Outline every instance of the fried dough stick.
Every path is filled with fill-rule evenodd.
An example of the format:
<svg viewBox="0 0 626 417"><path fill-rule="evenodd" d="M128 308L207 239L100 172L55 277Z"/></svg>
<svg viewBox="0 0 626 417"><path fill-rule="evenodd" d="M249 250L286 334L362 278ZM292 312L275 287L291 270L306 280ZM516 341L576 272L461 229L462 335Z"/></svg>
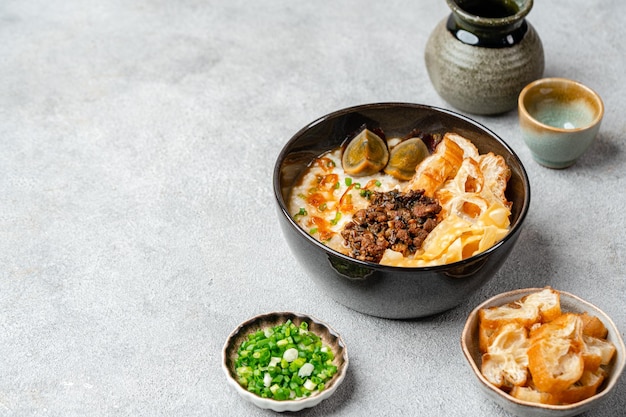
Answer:
<svg viewBox="0 0 626 417"><path fill-rule="evenodd" d="M463 162L464 156L464 151L459 145L446 134L435 150L435 152L422 161L418 166L415 174L407 186L407 190L424 190L424 194L429 197L433 198L437 189L441 187L446 180L454 176Z"/></svg>

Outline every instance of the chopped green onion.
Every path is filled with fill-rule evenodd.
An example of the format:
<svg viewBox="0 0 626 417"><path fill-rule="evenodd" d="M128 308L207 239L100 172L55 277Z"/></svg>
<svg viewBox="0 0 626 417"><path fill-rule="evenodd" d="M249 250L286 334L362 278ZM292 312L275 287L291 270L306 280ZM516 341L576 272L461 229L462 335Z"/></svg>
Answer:
<svg viewBox="0 0 626 417"><path fill-rule="evenodd" d="M318 206L318 210L321 211L325 211L327 207L327 203L323 202L325 203L323 203Z"/></svg>
<svg viewBox="0 0 626 417"><path fill-rule="evenodd" d="M314 234L318 232L318 228L312 228L309 230L309 234L313 235Z"/></svg>
<svg viewBox="0 0 626 417"><path fill-rule="evenodd" d="M376 180L375 184L378 188L379 187L383 184L378 180Z"/></svg>
<svg viewBox="0 0 626 417"><path fill-rule="evenodd" d="M324 390L328 380L337 373L337 368L333 363L334 355L331 349L323 343L320 337L312 332L308 331L308 322L302 322L298 327L289 319L286 323L252 333L239 346L234 366L240 384L250 392L262 397L278 400L295 399L310 396L313 392Z"/></svg>
<svg viewBox="0 0 626 417"><path fill-rule="evenodd" d="M346 177L345 180L345 184L346 186L350 186L352 183L352 178L348 177Z"/></svg>
<svg viewBox="0 0 626 417"><path fill-rule="evenodd" d="M336 225L341 218L342 215L340 211L337 211L334 219L333 219L329 222L333 225Z"/></svg>
<svg viewBox="0 0 626 417"><path fill-rule="evenodd" d="M340 187L340 182L336 182L334 185L334 189L339 189Z"/></svg>
<svg viewBox="0 0 626 417"><path fill-rule="evenodd" d="M317 384L315 384L312 380L308 379L307 379L304 384L304 388L310 391L312 391L316 389L317 388Z"/></svg>
<svg viewBox="0 0 626 417"><path fill-rule="evenodd" d="M308 214L305 208L301 207L298 212L293 216L295 220L296 219L301 216L306 216Z"/></svg>

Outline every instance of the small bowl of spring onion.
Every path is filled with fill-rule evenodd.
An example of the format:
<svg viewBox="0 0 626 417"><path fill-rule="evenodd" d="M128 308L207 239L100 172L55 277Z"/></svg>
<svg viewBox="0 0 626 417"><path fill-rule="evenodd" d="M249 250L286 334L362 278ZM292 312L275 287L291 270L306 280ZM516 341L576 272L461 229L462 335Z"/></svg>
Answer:
<svg viewBox="0 0 626 417"><path fill-rule="evenodd" d="M333 394L345 377L349 361L346 347L339 334L327 324L309 315L291 312L272 312L253 317L243 322L229 335L222 352L222 367L229 383L244 399L261 408L279 412L290 411L297 411L315 406Z"/></svg>

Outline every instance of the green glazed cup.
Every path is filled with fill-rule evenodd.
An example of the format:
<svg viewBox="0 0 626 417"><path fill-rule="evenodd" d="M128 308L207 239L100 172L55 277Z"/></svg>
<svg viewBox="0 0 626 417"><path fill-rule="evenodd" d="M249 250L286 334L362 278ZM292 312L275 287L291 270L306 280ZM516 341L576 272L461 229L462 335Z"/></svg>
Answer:
<svg viewBox="0 0 626 417"><path fill-rule="evenodd" d="M523 139L530 150L535 161L549 168L562 169L573 165L577 160L591 145L598 133L604 112L603 101L597 93L588 87L576 81L563 78L544 78L532 82L523 88L518 98L519 123Z"/></svg>

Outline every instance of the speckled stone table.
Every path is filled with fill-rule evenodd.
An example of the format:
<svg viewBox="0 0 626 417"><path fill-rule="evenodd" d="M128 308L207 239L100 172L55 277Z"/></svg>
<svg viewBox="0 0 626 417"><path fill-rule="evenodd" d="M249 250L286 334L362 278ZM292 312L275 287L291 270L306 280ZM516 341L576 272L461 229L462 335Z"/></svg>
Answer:
<svg viewBox="0 0 626 417"><path fill-rule="evenodd" d="M460 350L459 337L467 312L487 297L515 288L550 285L592 301L611 316L624 335L626 328L625 215L626 85L623 81L626 3L621 0L594 1L572 0L537 1L528 18L542 38L546 59L545 75L574 78L594 88L603 97L607 112L597 141L577 164L566 170L551 170L535 164L521 138L515 110L499 116L474 117L508 142L525 164L532 184L532 205L518 244L494 280L457 308L429 319L397 321L373 318L347 309L322 293L298 265L278 230L271 179L274 160L284 143L303 126L326 113L351 105L387 101L416 102L450 109L431 87L423 62L424 46L433 27L450 12L443 0L340 1L143 0L81 1L3 0L0 11L0 416L272 416L243 401L227 386L220 365L221 348L230 331L242 321L258 313L276 310L297 310L330 322L347 343L351 360L348 376L333 396L302 416L362 416L366 411L381 416L508 416L506 412L481 395ZM587 417L626 416L626 381L623 376L610 400Z"/></svg>

